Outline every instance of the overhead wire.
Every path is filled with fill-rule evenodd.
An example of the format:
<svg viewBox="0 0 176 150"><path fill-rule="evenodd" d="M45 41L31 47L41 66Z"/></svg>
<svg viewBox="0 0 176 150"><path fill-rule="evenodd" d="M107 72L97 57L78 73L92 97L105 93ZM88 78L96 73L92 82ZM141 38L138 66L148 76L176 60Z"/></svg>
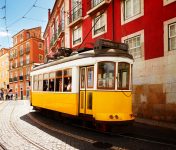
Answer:
<svg viewBox="0 0 176 150"><path fill-rule="evenodd" d="M48 8L43 7L36 5L38 0L35 0L31 7L23 14L25 15L21 15L23 16L19 18L12 22L13 23L7 24L7 11L6 7L7 9L7 4L6 0L5 1L5 6L4 4L1 8L0 6L0 10L4 10L4 16L0 18L0 20L6 20L4 21L5 23L5 30L7 34L8 40L8 44L10 48L9 30L8 29L17 23L24 19L25 19L41 22L48 22L44 20L41 20L33 18L27 17L27 16L31 11L33 8L37 8L45 10L48 10Z"/></svg>
<svg viewBox="0 0 176 150"><path fill-rule="evenodd" d="M35 0L35 2L33 4L27 11L23 16L17 19L9 25L7 26L9 27L13 26L15 24L26 17L27 14L32 10L34 6L37 2L39 0Z"/></svg>
<svg viewBox="0 0 176 150"><path fill-rule="evenodd" d="M4 16L5 14L4 20L5 18L5 28L7 35L8 43L9 49L10 47L10 42L8 30L7 25L7 14L6 16L7 12L6 14L7 10L7 6L6 8L7 2L6 0L5 1L5 6L4 11L5 9L5 13Z"/></svg>

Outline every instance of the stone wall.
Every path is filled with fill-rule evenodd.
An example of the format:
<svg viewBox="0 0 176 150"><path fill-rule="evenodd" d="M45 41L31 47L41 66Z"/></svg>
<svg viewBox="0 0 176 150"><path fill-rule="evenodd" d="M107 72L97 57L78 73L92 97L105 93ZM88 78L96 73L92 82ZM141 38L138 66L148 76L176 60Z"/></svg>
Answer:
<svg viewBox="0 0 176 150"><path fill-rule="evenodd" d="M176 55L169 55L167 56L158 58L144 61L145 60L137 60L134 62L133 75L133 110L136 116L144 118L152 119L160 121L164 121L176 123Z"/></svg>

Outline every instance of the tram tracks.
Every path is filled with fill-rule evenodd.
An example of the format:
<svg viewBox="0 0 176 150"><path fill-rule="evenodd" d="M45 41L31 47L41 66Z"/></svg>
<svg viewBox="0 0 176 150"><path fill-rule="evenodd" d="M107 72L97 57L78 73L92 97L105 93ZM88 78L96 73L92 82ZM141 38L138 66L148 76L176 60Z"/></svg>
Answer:
<svg viewBox="0 0 176 150"><path fill-rule="evenodd" d="M167 147L167 146L169 147L176 148L176 145L174 144L163 142L156 139L154 140L150 140L149 138L151 137L145 138L140 138L140 136L133 134L135 135L131 135L129 134L128 136L128 133L119 133L105 132L101 132L91 128L81 126L77 125L75 125L76 127L83 128L87 130L88 130L102 134L102 133L110 136L117 137L121 137L127 139L138 141L139 141L152 144L162 145ZM28 116L31 120L35 122L41 126L43 126L45 128L50 130L64 135L67 136L74 138L78 140L80 140L91 143L92 144L98 143L99 141L89 138L87 138L77 135L61 130L50 126L34 118L33 115L29 114L28 115ZM119 148L115 146L114 147L112 143L111 149L117 149ZM151 139L153 139L152 136Z"/></svg>
<svg viewBox="0 0 176 150"><path fill-rule="evenodd" d="M33 140L25 135L20 131L15 123L15 121L13 119L13 115L15 110L16 104L15 102L14 105L14 106L11 112L10 117L10 125L15 132L22 138L26 141L31 144L35 147L41 150L50 150L48 148L44 147Z"/></svg>
<svg viewBox="0 0 176 150"><path fill-rule="evenodd" d="M0 113L8 106L9 102L7 103L4 102L6 101L1 101L0 106ZM7 149L4 145L4 143L3 145L0 141L0 150L7 150Z"/></svg>

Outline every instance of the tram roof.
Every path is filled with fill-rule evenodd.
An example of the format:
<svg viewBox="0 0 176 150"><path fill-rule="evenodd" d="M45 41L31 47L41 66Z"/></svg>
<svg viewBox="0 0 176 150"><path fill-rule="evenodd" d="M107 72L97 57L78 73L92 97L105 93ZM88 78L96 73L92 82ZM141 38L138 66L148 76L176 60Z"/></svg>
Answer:
<svg viewBox="0 0 176 150"><path fill-rule="evenodd" d="M110 49L94 50L93 49L85 52L77 53L68 57L63 57L61 56L57 59L55 59L51 61L44 64L42 64L34 68L33 67L33 71L45 68L51 66L64 63L67 62L75 60L80 59L91 57L119 57L133 59L132 55L125 51L118 49Z"/></svg>

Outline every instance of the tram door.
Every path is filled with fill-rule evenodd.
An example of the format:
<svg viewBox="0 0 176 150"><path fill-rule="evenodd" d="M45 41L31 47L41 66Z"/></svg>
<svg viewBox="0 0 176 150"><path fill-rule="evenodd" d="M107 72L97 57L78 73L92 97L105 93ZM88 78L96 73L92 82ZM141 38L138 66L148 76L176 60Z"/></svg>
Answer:
<svg viewBox="0 0 176 150"><path fill-rule="evenodd" d="M79 112L83 114L87 114L92 115L92 102L93 104L92 90L94 86L94 66L89 66L85 67L81 67L80 70L80 97L79 108Z"/></svg>

